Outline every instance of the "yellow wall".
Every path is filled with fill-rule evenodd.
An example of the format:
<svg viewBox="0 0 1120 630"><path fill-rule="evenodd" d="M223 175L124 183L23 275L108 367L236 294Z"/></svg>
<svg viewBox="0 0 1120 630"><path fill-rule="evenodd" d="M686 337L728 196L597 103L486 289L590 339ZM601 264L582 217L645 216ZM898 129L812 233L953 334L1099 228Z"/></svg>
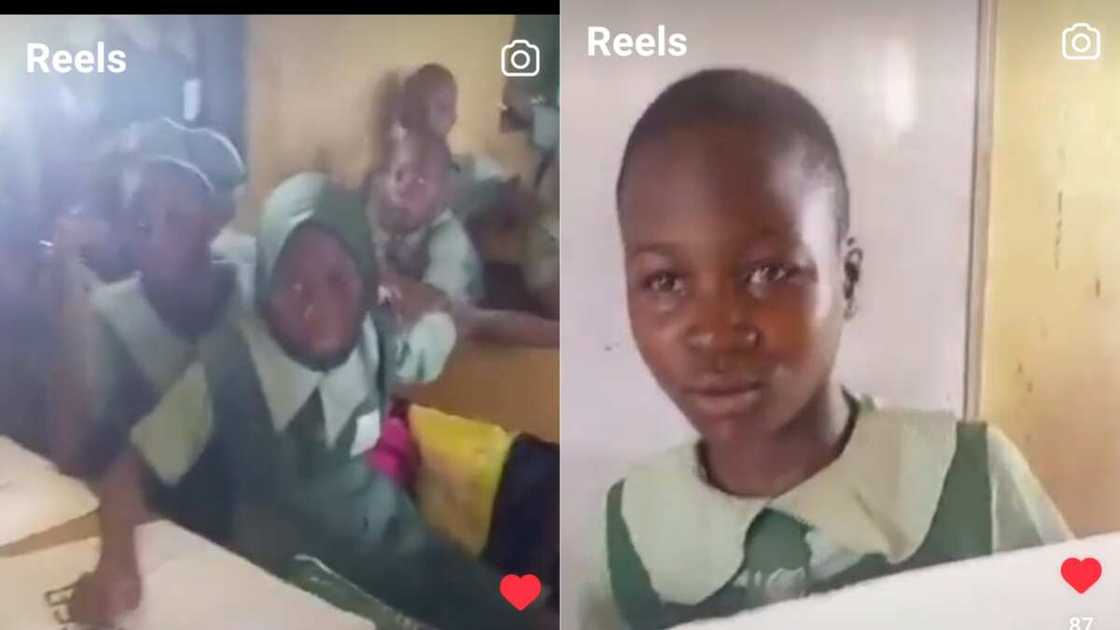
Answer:
<svg viewBox="0 0 1120 630"><path fill-rule="evenodd" d="M1120 528L1120 369L1120 1L1056 2L1052 0L1006 0L998 2L990 213L980 409L983 417L998 422L1021 448L1079 535ZM1103 57L1098 61L1069 62L1061 57L1061 30L1078 21L1088 21L1103 32Z"/></svg>
<svg viewBox="0 0 1120 630"><path fill-rule="evenodd" d="M455 74L459 87L459 120L449 140L455 152L485 152L519 173L532 168L532 152L524 135L499 132L499 106L504 80L500 72L500 50L512 34L513 16L255 16L250 18L247 51L247 130L250 176L248 201L242 209L238 222L244 228L253 226L260 200L283 178L301 170L324 165L345 182L356 183L379 155L374 127L381 111L378 96L386 76L392 72L407 72L427 62L440 62Z"/></svg>

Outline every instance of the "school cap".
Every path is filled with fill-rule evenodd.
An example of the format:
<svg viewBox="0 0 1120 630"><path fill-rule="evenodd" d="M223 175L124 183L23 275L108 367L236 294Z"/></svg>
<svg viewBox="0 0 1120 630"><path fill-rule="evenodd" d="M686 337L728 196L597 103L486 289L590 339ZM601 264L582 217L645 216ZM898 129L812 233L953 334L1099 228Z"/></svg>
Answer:
<svg viewBox="0 0 1120 630"><path fill-rule="evenodd" d="M193 173L203 182L220 203L232 207L237 190L246 180L247 174L245 164L230 140L215 130L207 128L188 128L168 118L161 118L156 120L135 125L126 132L123 142L123 151L139 158L138 162L140 166L155 162L167 162L175 164ZM125 180L125 199L129 199L139 182L137 176Z"/></svg>
<svg viewBox="0 0 1120 630"><path fill-rule="evenodd" d="M305 172L290 177L277 186L265 200L259 226L257 245L257 275L258 299L263 299L271 290L271 283L275 268L287 242L298 228L306 224L313 224L335 235L354 259L363 280L369 280L376 271L371 232L366 216L362 197L355 192L347 190L329 180L325 173Z"/></svg>

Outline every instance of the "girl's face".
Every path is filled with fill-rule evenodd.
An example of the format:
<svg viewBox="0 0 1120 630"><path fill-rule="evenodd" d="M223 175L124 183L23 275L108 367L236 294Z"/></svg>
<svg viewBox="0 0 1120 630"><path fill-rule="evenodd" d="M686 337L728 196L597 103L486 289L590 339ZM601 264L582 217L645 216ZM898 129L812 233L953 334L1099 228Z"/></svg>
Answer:
<svg viewBox="0 0 1120 630"><path fill-rule="evenodd" d="M143 179L130 207L124 214L125 255L132 260L151 287L173 292L205 270L210 263L210 245L217 232L219 219L210 206L209 194L204 185L191 174L172 166L154 165L146 168Z"/></svg>
<svg viewBox="0 0 1120 630"><path fill-rule="evenodd" d="M437 157L438 151L424 149L420 142L406 136L394 146L389 162L389 166L380 183L380 193L383 198L377 219L378 224L388 232L399 234L413 232L434 220L442 210L449 169Z"/></svg>
<svg viewBox="0 0 1120 630"><path fill-rule="evenodd" d="M658 382L707 442L735 443L776 433L793 421L821 388L827 386L841 334L844 310L842 260L837 242L832 178L806 166L807 148L795 142L777 141L747 128L714 124L677 129L639 145L632 156L619 198L630 322L640 353Z"/></svg>
<svg viewBox="0 0 1120 630"><path fill-rule="evenodd" d="M424 105L427 124L429 132L439 137L446 138L449 134L457 121L457 86L451 82L442 82L429 88L426 96Z"/></svg>
<svg viewBox="0 0 1120 630"><path fill-rule="evenodd" d="M265 314L272 330L283 346L305 361L319 367L332 367L344 361L356 343L365 311L364 286L356 263L337 237L323 229L308 225L298 229L290 238L277 262L270 294L265 305Z"/></svg>

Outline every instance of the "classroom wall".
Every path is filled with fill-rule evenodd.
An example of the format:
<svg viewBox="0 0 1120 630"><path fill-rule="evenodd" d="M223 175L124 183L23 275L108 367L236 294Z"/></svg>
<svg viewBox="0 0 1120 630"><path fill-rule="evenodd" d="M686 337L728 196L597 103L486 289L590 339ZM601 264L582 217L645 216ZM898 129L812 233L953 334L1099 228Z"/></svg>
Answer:
<svg viewBox="0 0 1120 630"><path fill-rule="evenodd" d="M998 423L1021 448L1077 533L1084 535L1120 528L1120 494L1113 490L1120 473L1120 249L1120 82L1120 4L1112 0L1088 0L1072 3L1043 0L1000 1L997 12L994 115L980 403L981 416ZM1103 56L1097 61L1070 62L1061 56L1062 30L1078 21L1090 22L1103 34Z"/></svg>
<svg viewBox="0 0 1120 630"><path fill-rule="evenodd" d="M248 198L238 214L238 225L250 229L269 190L287 176L309 168L327 168L347 183L356 184L381 153L374 127L382 113L380 97L384 79L392 72L407 72L427 62L440 62L455 74L459 88L459 120L449 141L456 152L486 152L516 172L531 172L533 155L524 134L499 132L499 107L504 80L500 72L500 50L512 34L513 16L300 16L250 16L247 55L248 101L246 111L250 176Z"/></svg>

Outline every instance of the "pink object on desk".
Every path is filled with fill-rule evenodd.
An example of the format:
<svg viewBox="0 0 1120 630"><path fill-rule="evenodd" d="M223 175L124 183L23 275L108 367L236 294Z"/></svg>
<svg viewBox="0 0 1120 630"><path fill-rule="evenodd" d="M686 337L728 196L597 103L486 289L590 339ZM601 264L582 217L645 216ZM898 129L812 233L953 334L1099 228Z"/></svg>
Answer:
<svg viewBox="0 0 1120 630"><path fill-rule="evenodd" d="M373 469L387 476L396 482L402 489L411 494L413 490L420 461L419 451L413 440L407 419L408 403L404 401L396 401L391 405L389 414L382 424L381 435L374 447L364 454L368 465Z"/></svg>

